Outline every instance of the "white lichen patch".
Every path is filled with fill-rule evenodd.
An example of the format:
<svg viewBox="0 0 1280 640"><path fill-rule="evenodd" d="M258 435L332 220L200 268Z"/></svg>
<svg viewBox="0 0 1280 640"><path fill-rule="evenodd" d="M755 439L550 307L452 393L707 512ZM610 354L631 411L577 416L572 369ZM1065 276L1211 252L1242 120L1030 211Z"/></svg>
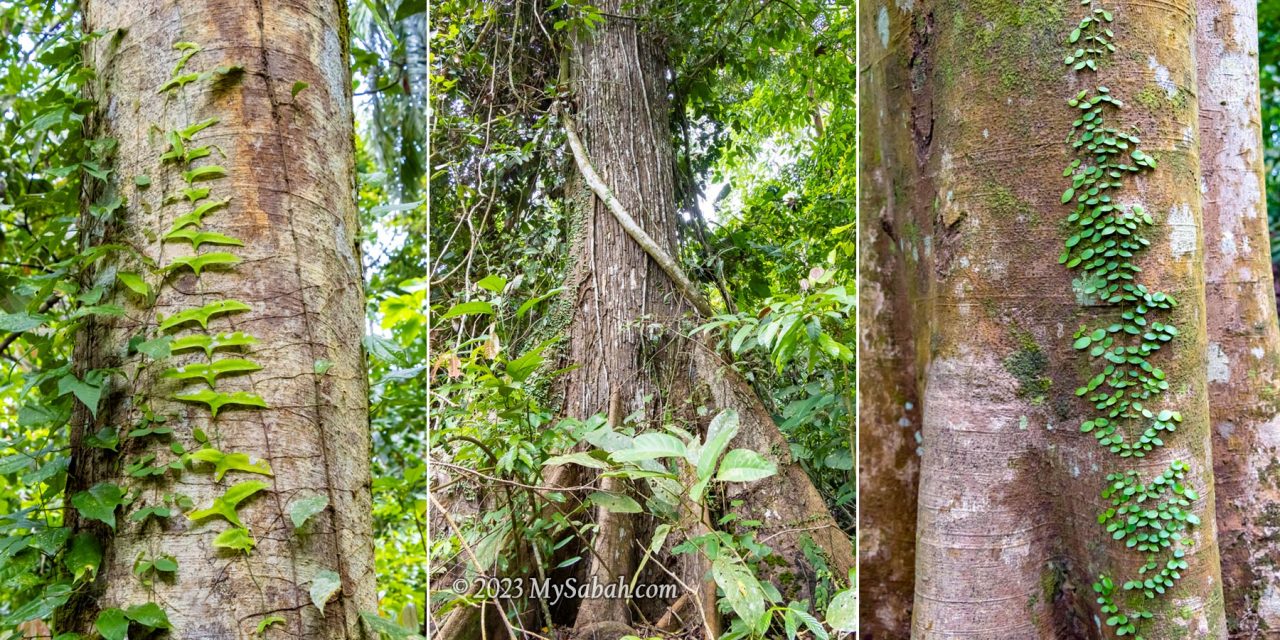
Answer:
<svg viewBox="0 0 1280 640"><path fill-rule="evenodd" d="M889 39L889 15L887 6L882 6L877 14L876 29L883 47L888 47Z"/></svg>
<svg viewBox="0 0 1280 640"><path fill-rule="evenodd" d="M1155 83L1166 92L1168 98L1172 99L1177 95L1177 85L1172 81L1170 71L1158 62L1154 56L1149 56L1148 63L1149 68L1153 71Z"/></svg>
<svg viewBox="0 0 1280 640"><path fill-rule="evenodd" d="M1184 203L1173 206L1167 219L1167 224L1171 227L1169 235L1171 253L1176 258L1181 258L1195 253L1198 237L1198 229L1188 204Z"/></svg>
<svg viewBox="0 0 1280 640"><path fill-rule="evenodd" d="M1211 342L1208 347L1208 382L1228 382L1231 376L1229 356L1225 352L1220 344L1216 342Z"/></svg>

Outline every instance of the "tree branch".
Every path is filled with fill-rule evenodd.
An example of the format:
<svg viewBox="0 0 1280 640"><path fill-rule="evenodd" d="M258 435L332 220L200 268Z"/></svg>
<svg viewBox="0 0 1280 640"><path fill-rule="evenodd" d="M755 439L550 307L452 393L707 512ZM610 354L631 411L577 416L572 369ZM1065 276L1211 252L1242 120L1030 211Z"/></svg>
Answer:
<svg viewBox="0 0 1280 640"><path fill-rule="evenodd" d="M680 268L673 258L650 236L636 222L617 199L592 166L588 154L576 133L567 111L558 103L556 107L564 121L564 128L579 171L594 193L606 206L626 232L658 265L669 276L680 292L703 315L709 317L715 313L708 301Z"/></svg>

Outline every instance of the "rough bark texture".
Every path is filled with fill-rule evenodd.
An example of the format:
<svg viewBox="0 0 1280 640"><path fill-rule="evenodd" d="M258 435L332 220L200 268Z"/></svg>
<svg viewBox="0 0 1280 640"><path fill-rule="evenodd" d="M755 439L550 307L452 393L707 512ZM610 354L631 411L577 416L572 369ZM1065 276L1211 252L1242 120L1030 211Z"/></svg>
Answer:
<svg viewBox="0 0 1280 640"><path fill-rule="evenodd" d="M1071 73L1062 63L1067 35L1083 15L1078 3L1048 1L874 2L864 6L864 24L871 28L863 71L865 130L882 129L869 138L867 213L889 219L887 232L904 258L911 311L915 367L919 373L923 429L911 636L919 638L1074 638L1103 636L1091 584L1104 571L1120 581L1131 579L1144 557L1112 539L1095 517L1111 505L1099 497L1108 473L1137 469L1145 481L1177 458L1191 465L1186 482L1201 494L1190 509L1202 519L1187 540L1189 567L1171 591L1150 604L1156 619L1142 628L1145 638L1225 637L1210 463L1197 130L1193 60L1194 8L1190 3L1113 2L1116 53L1095 75ZM1159 403L1181 411L1184 421L1164 445L1136 463L1107 452L1078 427L1094 410L1073 394L1095 366L1072 347L1072 333L1082 324L1095 326L1116 313L1077 296L1072 273L1057 263L1064 241L1063 170L1074 157L1064 142L1076 115L1064 102L1078 91L1101 84L1129 105L1107 121L1121 130L1135 127L1160 166L1137 180L1127 178L1120 196L1125 203L1141 202L1156 220L1150 249L1140 256L1141 281L1176 297L1180 305L1169 317L1183 332L1155 361L1175 382ZM897 456L907 445L900 440L862 448L864 457L882 450ZM1154 85L1161 93L1156 107L1139 98ZM907 399L890 394L881 421L894 416L886 407ZM879 603L864 603L865 619L874 620ZM878 637L905 637L903 630L888 630L889 619ZM887 100L908 90L912 98L904 104ZM879 380L863 378L861 388L874 390ZM892 295L884 275L877 294Z"/></svg>
<svg viewBox="0 0 1280 640"><path fill-rule="evenodd" d="M913 323L923 316L915 311L913 291L922 283L917 229L911 219L914 198L931 199L929 176L923 173L917 145L912 134L913 113L928 109L929 86L911 81L913 42L928 35L917 30L931 27L907 19L888 24L888 12L897 10L882 3L860 3L859 57L864 69L860 81L859 226L859 353L858 514L860 631L867 640L907 637L913 597L920 426Z"/></svg>
<svg viewBox="0 0 1280 640"><path fill-rule="evenodd" d="M121 30L90 45L85 57L100 73L96 135L120 141L109 190L128 198L116 222L103 226L84 215L87 241L127 244L161 268L194 251L188 243L160 240L175 219L193 208L180 195L186 165L161 163L165 134L213 117L220 121L196 134L189 146L217 145L211 157L195 160L192 166L222 164L228 177L196 183L230 204L206 216L202 228L240 238L245 247L201 247L198 253L227 249L244 259L239 266L147 276L157 296L153 306L119 286L105 301L125 307L126 316L96 323L77 350L83 367L119 366L135 383L116 376L96 422L83 413L73 428L74 459L68 495L106 480L133 489L137 499L119 513L116 533L68 513L72 526L99 534L107 548L93 596L63 610L64 631L90 632L97 610L155 601L167 611L177 638L253 638L259 621L274 614L286 620L267 631L267 637L362 639L358 613L376 608L370 514L366 370L361 344L364 316L354 191L353 124L346 41L346 14L343 2L218 0L86 0L84 7L85 31ZM138 333L157 336L157 317L227 298L245 301L252 310L213 317L207 333L243 331L261 340L241 355L262 364L260 372L218 378L217 390L259 393L270 408L225 407L214 420L205 406L175 401L169 396L206 389L204 382L183 385L159 376L166 367L207 361L203 351L186 351L140 369L147 360L127 353L125 344ZM194 429L201 428L216 448L270 462L273 477L232 471L219 483L204 464L150 482L127 477L122 462L152 452L163 463L175 458L162 438L123 438L119 455L85 446L84 435L107 425L127 431L140 419L143 402L160 415L171 415L172 439L195 451ZM239 505L239 515L258 543L249 557L213 546L213 538L230 526L218 517L194 523L177 511L171 519L137 524L127 518L135 509L161 504L166 492L189 495L199 509L207 506L233 483L264 479L270 486ZM244 71L193 82L174 92L159 92L182 53L172 47L183 40L200 46L183 73L239 64ZM163 553L175 555L180 566L173 580L157 580L150 594L131 572L136 558ZM307 593L317 574L327 569L339 573L342 586L322 614ZM327 496L330 506L295 533L287 509L296 499ZM109 283L117 270L149 273L136 257L119 251L103 264L99 275ZM202 332L193 322L168 333L179 336ZM149 188L135 187L134 176L150 176ZM320 359L333 364L323 375L315 373ZM310 84L291 96L295 82Z"/></svg>
<svg viewBox="0 0 1280 640"><path fill-rule="evenodd" d="M835 524L817 492L801 468L790 460L788 446L765 409L740 377L699 345L676 335L680 320L697 316L692 306L677 294L668 277L633 239L627 236L611 212L581 184L577 184L574 248L577 262L568 279L575 303L566 356L577 367L565 382L565 414L581 418L606 411L611 395L619 395L623 417L643 410L643 425L656 425L668 412L695 430L705 428L692 410L702 401L714 412L731 407L741 414L741 431L732 446L756 449L778 463L779 473L771 479L728 488L726 497L746 500L739 515L763 521L759 534L785 561L764 577L790 580L783 590L785 598L810 599L818 576L802 551L808 539L827 555L834 576L845 577L854 562L851 542ZM594 167L631 217L672 256L676 252L676 208L667 79L669 73L656 24L624 17L644 10L625 0L608 0L598 6L610 19L578 43L571 55L571 76L575 90L574 121ZM603 554L592 562L592 573L625 574L634 554ZM578 623L595 624L618 613L599 613L614 606L584 601ZM637 548L648 543L648 526L641 524L627 540ZM686 581L703 578L704 566L679 567ZM617 536L601 525L600 537ZM643 609L653 603L632 603Z"/></svg>
<svg viewBox="0 0 1280 640"><path fill-rule="evenodd" d="M1267 224L1259 95L1256 2L1236 0L1199 0L1196 50L1198 74L1208 320L1208 368L1219 539L1223 560L1223 581L1228 627L1233 638L1280 637L1280 401L1280 328L1277 323Z"/></svg>

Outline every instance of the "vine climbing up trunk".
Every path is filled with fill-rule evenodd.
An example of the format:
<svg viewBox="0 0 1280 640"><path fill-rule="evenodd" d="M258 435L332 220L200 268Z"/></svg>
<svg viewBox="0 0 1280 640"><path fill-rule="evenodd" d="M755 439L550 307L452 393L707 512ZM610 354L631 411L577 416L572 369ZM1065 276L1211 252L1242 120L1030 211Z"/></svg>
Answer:
<svg viewBox="0 0 1280 640"><path fill-rule="evenodd" d="M871 407L881 426L862 455L892 456L862 466L890 482L894 492L910 491L913 405L922 423L911 631L889 607L903 598L902 568L882 568L863 605L873 638L918 637L1225 637L1209 439L1203 246L1200 238L1194 3L1044 2L863 2L863 109L866 137L863 211L881 224L863 224L863 238L882 261L863 300L873 318L899 316L897 334L885 327L863 349L886 345L914 382L888 365L864 369L863 389L888 385ZM901 514L870 523L869 532L910 530Z"/></svg>
<svg viewBox="0 0 1280 640"><path fill-rule="evenodd" d="M353 126L344 2L85 0L85 32L105 31L85 55L98 74L91 134L117 147L109 179L88 193L81 229L86 248L110 246L93 279L114 285L102 302L122 306L124 315L92 324L76 345L79 371L111 370L97 415L82 410L75 417L68 517L85 554L100 546L103 555L92 589L62 608L59 629L122 639L126 630L172 627L172 637L217 639L265 637L362 638L360 613L375 610L370 514L366 371L361 343L364 316L354 190Z"/></svg>

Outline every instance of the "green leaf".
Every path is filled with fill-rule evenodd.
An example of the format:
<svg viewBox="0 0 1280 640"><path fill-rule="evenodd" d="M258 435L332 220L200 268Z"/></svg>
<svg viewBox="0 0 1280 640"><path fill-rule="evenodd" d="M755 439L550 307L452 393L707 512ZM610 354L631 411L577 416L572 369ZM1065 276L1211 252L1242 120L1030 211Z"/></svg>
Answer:
<svg viewBox="0 0 1280 640"><path fill-rule="evenodd" d="M614 513L641 513L642 509L638 502L628 496L597 491L589 494L588 500L597 506Z"/></svg>
<svg viewBox="0 0 1280 640"><path fill-rule="evenodd" d="M73 374L67 374L58 380L58 387L59 395L72 394L87 407L95 418L98 411L102 390L101 376L95 376L91 373L86 375L86 380L81 380Z"/></svg>
<svg viewBox="0 0 1280 640"><path fill-rule="evenodd" d="M1061 202L1065 204L1066 203L1070 202L1075 192L1074 188L1068 187L1064 192L1061 198Z"/></svg>
<svg viewBox="0 0 1280 640"><path fill-rule="evenodd" d="M209 406L212 416L216 418L221 407L228 405L253 406L267 409L267 404L260 396L244 392L237 392L229 394L210 390L203 390L197 393L176 395L172 397L180 401L204 403Z"/></svg>
<svg viewBox="0 0 1280 640"><path fill-rule="evenodd" d="M283 616L277 615L271 615L261 620L256 627L256 633L261 638L267 628L274 624L285 624L286 620Z"/></svg>
<svg viewBox="0 0 1280 640"><path fill-rule="evenodd" d="M164 236L164 240L186 240L191 243L193 249L198 250L202 244L207 244L229 246L245 246L241 240L216 232L202 231L188 227L171 231Z"/></svg>
<svg viewBox="0 0 1280 640"><path fill-rule="evenodd" d="M828 625L837 631L858 631L857 616L858 602L856 590L849 589L837 593L828 606L826 620Z"/></svg>
<svg viewBox="0 0 1280 640"><path fill-rule="evenodd" d="M139 175L134 178L135 185L140 188L144 188L151 185L151 180L149 176L143 175Z"/></svg>
<svg viewBox="0 0 1280 640"><path fill-rule="evenodd" d="M174 314L166 318L159 316L160 323L158 328L162 332L192 321L198 322L202 328L207 328L208 321L212 316L227 313L252 310L250 306L237 300L224 300L210 303L196 309L189 309Z"/></svg>
<svg viewBox="0 0 1280 640"><path fill-rule="evenodd" d="M126 609L124 613L130 620L149 629L172 629L171 625L164 610L157 604L153 602L132 606Z"/></svg>
<svg viewBox="0 0 1280 640"><path fill-rule="evenodd" d="M25 313L19 313L11 314L0 311L0 331L15 333L22 333L38 327L42 325L50 319L48 316L40 315L33 315Z"/></svg>
<svg viewBox="0 0 1280 640"><path fill-rule="evenodd" d="M613 452L610 456L616 461L623 462L645 460L668 457L684 457L686 453L686 445L676 437L663 433L644 433L633 439L631 448Z"/></svg>
<svg viewBox="0 0 1280 640"><path fill-rule="evenodd" d="M184 365L166 370L163 374L163 378L180 380L199 379L203 380L212 388L216 387L216 379L220 376L247 373L261 370L262 366L250 360L239 358L225 358L208 364L199 363Z"/></svg>
<svg viewBox="0 0 1280 640"><path fill-rule="evenodd" d="M256 462L252 461L248 455L243 453L234 453L226 454L214 448L203 448L190 454L191 459L215 465L214 476L216 481L221 481L227 472L233 470L269 476L273 476L270 464L265 460Z"/></svg>
<svg viewBox="0 0 1280 640"><path fill-rule="evenodd" d="M164 83L157 91L157 93L163 93L167 91L183 87L185 85L198 79L201 74L194 72L189 73L177 76Z"/></svg>
<svg viewBox="0 0 1280 640"><path fill-rule="evenodd" d="M289 513L295 529L300 529L310 518L324 510L329 505L329 500L327 496L321 495L316 495L311 497L301 498L293 502L290 506Z"/></svg>
<svg viewBox="0 0 1280 640"><path fill-rule="evenodd" d="M300 81L296 81L292 86L291 91L291 98L296 98L299 93L304 90L310 87L309 83L304 82Z"/></svg>
<svg viewBox="0 0 1280 640"><path fill-rule="evenodd" d="M161 505L157 505L139 509L132 513L128 519L132 522L143 522L152 517L164 519L171 517L172 511L168 507Z"/></svg>
<svg viewBox="0 0 1280 640"><path fill-rule="evenodd" d="M369 629L381 637L386 637L392 640L424 640L422 636L409 629L402 627L393 621L368 611L361 611L359 615Z"/></svg>
<svg viewBox="0 0 1280 640"><path fill-rule="evenodd" d="M712 419L707 431L706 442L701 451L697 463L697 474L700 479L709 478L715 468L715 463L726 449L739 430L739 417L736 411L729 409L721 412Z"/></svg>
<svg viewBox="0 0 1280 640"><path fill-rule="evenodd" d="M92 578L96 576L102 557L102 546L95 536L87 532L82 532L72 538L70 546L62 559L64 565L71 573L74 580L78 582L86 575Z"/></svg>
<svg viewBox="0 0 1280 640"><path fill-rule="evenodd" d="M490 274L476 283L477 287L496 293L501 293L507 283L506 279L495 274Z"/></svg>
<svg viewBox="0 0 1280 640"><path fill-rule="evenodd" d="M140 353L142 353L156 360L171 356L173 339L172 336L162 336L157 338L137 344L135 348Z"/></svg>
<svg viewBox="0 0 1280 640"><path fill-rule="evenodd" d="M210 507L194 511L188 514L189 519L196 521L216 516L221 517L237 527L244 527L243 523L239 520L236 508L241 502L270 485L265 482L259 481L244 481L233 486L222 496L214 499Z"/></svg>
<svg viewBox="0 0 1280 640"><path fill-rule="evenodd" d="M774 475L777 470L774 464L753 451L745 449L734 449L725 454L719 468L716 479L723 482L750 482Z"/></svg>
<svg viewBox="0 0 1280 640"><path fill-rule="evenodd" d="M459 316L480 314L491 315L494 313L494 308L490 303L483 301L470 301L456 304L440 317L440 320L447 320Z"/></svg>
<svg viewBox="0 0 1280 640"><path fill-rule="evenodd" d="M712 576L715 582L720 588L735 614L748 624L748 628L756 628L768 613L765 598L765 592L750 569L733 555L728 553L721 553L712 560Z"/></svg>
<svg viewBox="0 0 1280 640"><path fill-rule="evenodd" d="M189 184L193 184L198 181L208 180L221 178L226 176L227 172L224 167L217 165L207 165L187 171L182 174L183 179Z"/></svg>
<svg viewBox="0 0 1280 640"><path fill-rule="evenodd" d="M203 334L194 334L177 338L172 340L171 349L174 352L197 348L202 349L210 359L216 350L241 346L249 346L259 343L256 337L241 332L222 333L211 336Z"/></svg>
<svg viewBox="0 0 1280 640"><path fill-rule="evenodd" d="M108 608L99 612L94 624L97 630L105 640L126 640L129 623L123 610L116 608Z"/></svg>
<svg viewBox="0 0 1280 640"><path fill-rule="evenodd" d="M191 140L194 135L202 130L218 123L219 119L214 117L189 126L179 131L178 134L183 140Z"/></svg>
<svg viewBox="0 0 1280 640"><path fill-rule="evenodd" d="M588 452L575 452L568 454L560 455L549 458L542 463L544 467L553 465L574 464L590 468L599 469L608 469L609 463L591 456Z"/></svg>
<svg viewBox="0 0 1280 640"><path fill-rule="evenodd" d="M340 577L337 573L330 570L323 570L318 573L314 579L310 590L310 594L313 604L323 613L325 606L333 597L341 587L341 581Z"/></svg>
<svg viewBox="0 0 1280 640"><path fill-rule="evenodd" d="M135 273L119 272L116 277L127 287L139 295L146 296L150 293L149 285L144 281L142 277Z"/></svg>
<svg viewBox="0 0 1280 640"><path fill-rule="evenodd" d="M115 510L125 502L125 491L119 486L109 483L98 483L88 490L77 493L71 498L72 505L76 508L82 517L92 520L97 520L105 523L114 530L116 525Z"/></svg>
<svg viewBox="0 0 1280 640"><path fill-rule="evenodd" d="M241 551L247 554L253 549L256 543L247 530L241 527L234 527L220 533L214 540L213 545L218 548L226 548Z"/></svg>
<svg viewBox="0 0 1280 640"><path fill-rule="evenodd" d="M313 365L313 372L318 375L323 375L332 368L333 364L332 362L326 359L317 359Z"/></svg>
<svg viewBox="0 0 1280 640"><path fill-rule="evenodd" d="M215 252L205 254L184 256L174 259L167 269L172 271L188 266L198 277L202 270L210 266L232 266L241 262L241 258L233 254L225 252Z"/></svg>

